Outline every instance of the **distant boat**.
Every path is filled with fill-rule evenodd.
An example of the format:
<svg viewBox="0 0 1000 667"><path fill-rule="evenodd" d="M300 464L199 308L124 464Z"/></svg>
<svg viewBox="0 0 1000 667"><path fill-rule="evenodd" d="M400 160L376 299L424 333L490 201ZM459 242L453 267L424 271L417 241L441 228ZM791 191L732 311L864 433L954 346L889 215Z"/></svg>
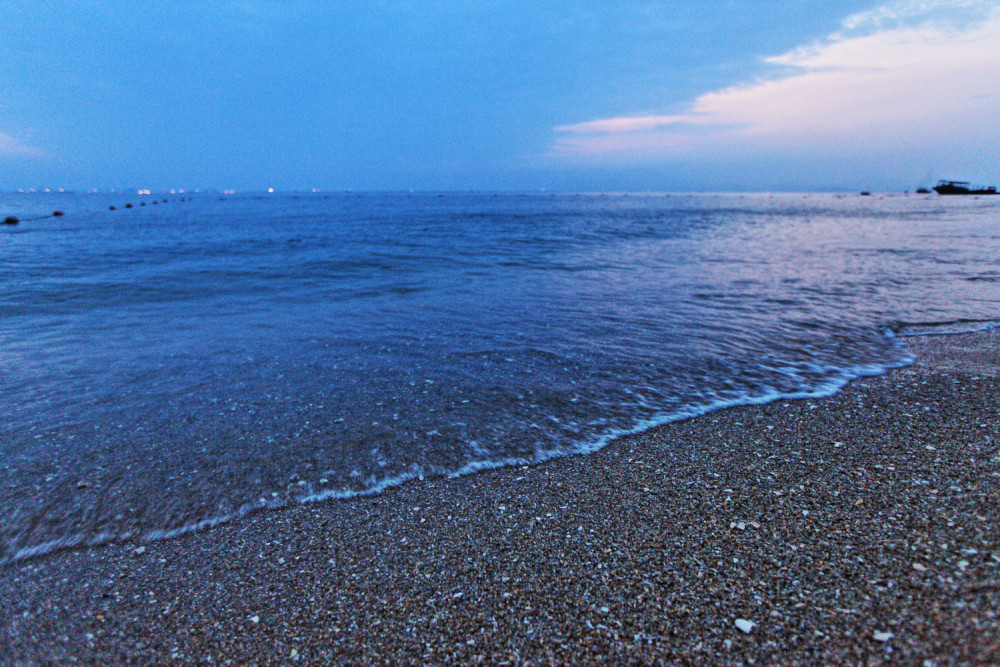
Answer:
<svg viewBox="0 0 1000 667"><path fill-rule="evenodd" d="M917 195L918 194L928 194L932 191L927 188L921 187L916 190Z"/></svg>
<svg viewBox="0 0 1000 667"><path fill-rule="evenodd" d="M941 195L995 195L1000 194L997 190L995 186L971 186L969 182L953 181L942 180L932 189Z"/></svg>

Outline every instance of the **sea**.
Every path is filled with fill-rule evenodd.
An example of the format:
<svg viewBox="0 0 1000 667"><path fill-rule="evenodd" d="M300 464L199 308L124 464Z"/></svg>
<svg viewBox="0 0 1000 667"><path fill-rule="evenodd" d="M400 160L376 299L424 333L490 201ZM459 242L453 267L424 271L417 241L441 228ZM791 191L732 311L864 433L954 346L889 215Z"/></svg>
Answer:
<svg viewBox="0 0 1000 667"><path fill-rule="evenodd" d="M345 193L291 194L6 193L0 196L0 216L21 219L0 227L0 565L83 544L164 539L238 519L247 513L311 502L358 502L397 485L593 452L616 437L730 406L831 395L852 379L911 364L907 336L988 328L1000 320L1000 197L944 197L933 195L590 193Z"/></svg>

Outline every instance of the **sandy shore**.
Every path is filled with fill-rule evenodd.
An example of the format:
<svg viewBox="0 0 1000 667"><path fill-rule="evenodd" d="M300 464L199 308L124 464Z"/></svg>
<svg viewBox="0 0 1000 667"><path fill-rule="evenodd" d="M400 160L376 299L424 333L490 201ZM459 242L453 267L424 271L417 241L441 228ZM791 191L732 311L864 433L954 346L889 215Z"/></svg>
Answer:
<svg viewBox="0 0 1000 667"><path fill-rule="evenodd" d="M278 663L303 662L525 663L656 662L755 664L1000 664L1000 330L975 334L909 339L918 364L885 376L858 381L834 397L731 409L623 439L595 455L405 486L374 498L317 504L255 515L209 531L173 540L66 552L0 569L0 655L5 663L130 662Z"/></svg>

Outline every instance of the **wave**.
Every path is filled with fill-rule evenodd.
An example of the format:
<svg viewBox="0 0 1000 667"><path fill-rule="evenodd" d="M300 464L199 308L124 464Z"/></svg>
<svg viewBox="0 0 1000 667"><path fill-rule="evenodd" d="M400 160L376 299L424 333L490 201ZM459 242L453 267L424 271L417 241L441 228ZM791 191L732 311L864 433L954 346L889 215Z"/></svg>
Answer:
<svg viewBox="0 0 1000 667"><path fill-rule="evenodd" d="M1000 327L1000 320L992 319L962 318L953 320L917 322L897 322L893 329L896 336L903 337L958 335L985 331Z"/></svg>
<svg viewBox="0 0 1000 667"><path fill-rule="evenodd" d="M293 497L262 499L242 504L236 511L215 515L176 527L126 531L120 534L107 531L94 535L78 533L37 544L23 547L7 557L0 558L0 567L70 549L106 546L115 543L162 541L208 530L263 510L278 510L292 506L337 500L345 501L377 495L407 483L438 477L457 478L489 470L539 464L555 459L596 453L620 438L639 434L672 423L701 417L720 410L744 406L763 405L783 400L817 399L832 396L851 382L860 378L876 376L911 365L915 360L891 330L885 330L884 337L903 354L896 362L860 364L838 370L811 389L791 392L769 391L759 394L712 401L702 404L689 404L679 409L637 422L632 427L612 429L594 438L563 449L538 449L532 457L512 456L468 461L456 469L448 470L438 466L411 465L405 472L375 481L364 489L327 489L312 492L312 484L306 484L306 491Z"/></svg>

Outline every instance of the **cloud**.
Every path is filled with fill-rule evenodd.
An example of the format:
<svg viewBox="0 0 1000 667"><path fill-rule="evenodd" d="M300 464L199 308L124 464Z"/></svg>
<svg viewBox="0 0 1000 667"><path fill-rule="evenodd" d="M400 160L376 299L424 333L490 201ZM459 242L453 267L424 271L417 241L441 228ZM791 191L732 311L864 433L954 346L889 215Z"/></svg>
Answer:
<svg viewBox="0 0 1000 667"><path fill-rule="evenodd" d="M0 132L0 156L9 157L40 157L44 155L44 151L38 148L33 147L13 136L4 132Z"/></svg>
<svg viewBox="0 0 1000 667"><path fill-rule="evenodd" d="M958 27L979 21L989 10L992 4L981 0L898 0L870 10L853 14L842 21L844 32L834 35L840 37L847 33L891 29L913 24L931 22L939 26L950 25Z"/></svg>
<svg viewBox="0 0 1000 667"><path fill-rule="evenodd" d="M768 146L775 148L868 141L881 145L925 134L974 137L977 132L993 132L1000 111L1000 10L995 3L971 0L903 0L845 18L841 30L820 42L764 59L775 72L770 78L707 93L691 101L682 113L667 115L637 115L601 119L556 127L557 138L551 152L560 156L662 155Z"/></svg>

